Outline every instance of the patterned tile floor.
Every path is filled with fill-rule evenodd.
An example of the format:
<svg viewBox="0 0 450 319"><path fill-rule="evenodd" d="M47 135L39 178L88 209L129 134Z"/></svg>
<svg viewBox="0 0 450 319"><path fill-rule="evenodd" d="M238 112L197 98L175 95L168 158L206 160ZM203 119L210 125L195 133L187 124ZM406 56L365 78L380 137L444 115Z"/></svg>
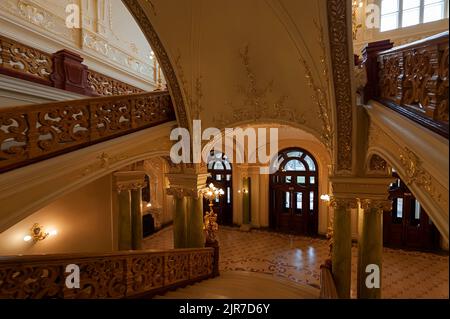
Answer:
<svg viewBox="0 0 450 319"><path fill-rule="evenodd" d="M256 230L249 232L242 232L235 228L221 227L218 237L220 242L220 271L226 271L239 270L273 274L298 283L319 287L320 273L319 265L328 257L328 246L326 240L322 239L288 235ZM384 248L383 257L382 298L449 298L449 257L430 253L416 252ZM144 243L144 249L173 249L173 232L172 227L168 227L146 239ZM352 297L356 297L356 276L357 250L355 244L352 250Z"/></svg>

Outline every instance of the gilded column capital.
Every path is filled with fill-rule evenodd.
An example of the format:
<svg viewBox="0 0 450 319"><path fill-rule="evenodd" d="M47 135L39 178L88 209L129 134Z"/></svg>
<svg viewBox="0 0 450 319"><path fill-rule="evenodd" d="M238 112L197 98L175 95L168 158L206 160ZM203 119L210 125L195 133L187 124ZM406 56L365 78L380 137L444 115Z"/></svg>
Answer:
<svg viewBox="0 0 450 319"><path fill-rule="evenodd" d="M120 171L114 173L115 181L115 188L119 193L123 191L135 190L143 188L148 184L145 181L145 177L146 173L143 171Z"/></svg>
<svg viewBox="0 0 450 319"><path fill-rule="evenodd" d="M170 186L167 190L167 195L172 195L178 198L181 198L186 196L191 197L198 199L201 195L200 196L201 190L205 189L207 177L210 175L208 173L204 173L200 174L196 173L170 173L165 175L169 179Z"/></svg>
<svg viewBox="0 0 450 319"><path fill-rule="evenodd" d="M370 199L363 199L359 202L361 202L361 208L365 210L376 209L377 211L378 212L383 213L383 211L391 211L392 209L392 201L390 200Z"/></svg>
<svg viewBox="0 0 450 319"><path fill-rule="evenodd" d="M182 198L187 196L190 197L197 199L201 196L201 189L189 189L178 187L171 187L167 189L167 194L170 195L174 196L177 198Z"/></svg>
<svg viewBox="0 0 450 319"><path fill-rule="evenodd" d="M337 198L333 196L332 196L330 200L330 206L336 209L336 208L340 207L344 208L348 210L352 209L356 209L358 206L358 200L355 198Z"/></svg>

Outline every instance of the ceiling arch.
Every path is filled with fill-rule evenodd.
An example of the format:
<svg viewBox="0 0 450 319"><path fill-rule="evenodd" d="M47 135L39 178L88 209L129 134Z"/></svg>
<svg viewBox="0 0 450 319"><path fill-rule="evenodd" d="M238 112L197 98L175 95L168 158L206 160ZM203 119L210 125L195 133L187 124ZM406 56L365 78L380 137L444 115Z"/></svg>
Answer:
<svg viewBox="0 0 450 319"><path fill-rule="evenodd" d="M202 0L181 1L173 0L123 0L136 19L153 48L161 64L176 107L179 126L190 128L191 119L202 119L202 127L232 127L241 122L272 121L294 123L308 128L334 155L337 169L347 173L352 170L353 147L351 79L350 72L350 43L347 34L348 5L346 0L329 0L305 1L283 0L210 1Z"/></svg>

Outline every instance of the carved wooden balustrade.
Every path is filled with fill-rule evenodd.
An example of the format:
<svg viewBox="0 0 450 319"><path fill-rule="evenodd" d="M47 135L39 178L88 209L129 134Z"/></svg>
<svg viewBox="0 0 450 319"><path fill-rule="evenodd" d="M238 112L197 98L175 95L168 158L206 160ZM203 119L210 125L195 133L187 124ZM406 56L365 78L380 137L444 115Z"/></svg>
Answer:
<svg viewBox="0 0 450 319"><path fill-rule="evenodd" d="M112 78L95 71L89 70L87 72L87 81L89 86L95 94L103 96L119 95L123 95L135 93L141 93L145 91L143 90Z"/></svg>
<svg viewBox="0 0 450 319"><path fill-rule="evenodd" d="M79 100L58 102L7 108L0 108L0 173L18 167L77 149L139 130L175 120L174 110L170 96L167 91L162 91L122 96L101 97Z"/></svg>
<svg viewBox="0 0 450 319"><path fill-rule="evenodd" d="M364 53L366 69L368 77L365 100L374 99L382 103L405 116L443 136L448 138L449 119L448 100L449 78L449 44L448 31L437 35L399 47L392 48L392 43L385 41L369 44Z"/></svg>
<svg viewBox="0 0 450 319"><path fill-rule="evenodd" d="M143 90L90 69L86 65L82 64L84 58L67 50L62 50L53 54L47 53L31 47L9 38L0 35L0 73L10 76L20 78L29 81L62 89L89 96L99 96L122 95L133 93L143 93Z"/></svg>
<svg viewBox="0 0 450 319"><path fill-rule="evenodd" d="M214 277L213 271L214 265L214 250L210 248L200 248L198 249L178 249L163 251L132 251L102 254L40 255L34 256L0 257L0 298L18 299L71 298L93 299L98 298L126 298L147 297L209 278ZM78 265L80 272L80 288L70 288L66 286L66 277L71 274L66 272L66 267L71 264Z"/></svg>

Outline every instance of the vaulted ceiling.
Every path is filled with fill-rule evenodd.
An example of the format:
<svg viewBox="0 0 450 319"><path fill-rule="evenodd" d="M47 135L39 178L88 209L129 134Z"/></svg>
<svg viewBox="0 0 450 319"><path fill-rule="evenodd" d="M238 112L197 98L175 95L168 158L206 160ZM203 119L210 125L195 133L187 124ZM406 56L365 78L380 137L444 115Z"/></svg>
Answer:
<svg viewBox="0 0 450 319"><path fill-rule="evenodd" d="M347 0L317 0L313 1L285 0L192 0L188 1L170 0L123 0L137 20L150 42L162 66L176 106L180 125L189 126L192 119L202 119L202 127L232 127L240 124L264 122L286 124L300 128L314 135L332 152L336 137L341 139L348 157L343 169L351 170L352 150L352 109L351 94L349 71L351 52L347 50L350 46L347 36L348 26L346 20ZM340 133L338 122L340 113L346 116L346 132ZM336 56L336 52L342 56L337 67L330 57ZM333 78L340 79L341 89L334 85ZM348 108L339 110L339 103Z"/></svg>

